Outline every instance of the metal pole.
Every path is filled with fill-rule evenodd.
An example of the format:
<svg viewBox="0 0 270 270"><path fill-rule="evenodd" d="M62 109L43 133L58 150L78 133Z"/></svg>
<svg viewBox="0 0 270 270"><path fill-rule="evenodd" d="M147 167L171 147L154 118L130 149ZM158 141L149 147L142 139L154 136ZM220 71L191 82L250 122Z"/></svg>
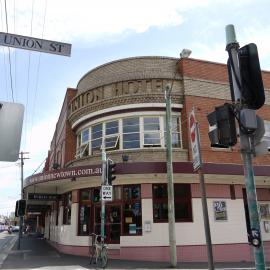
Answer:
<svg viewBox="0 0 270 270"><path fill-rule="evenodd" d="M258 210L257 200L256 189L254 179L254 175L252 163L252 155L251 151L242 151L242 155L244 166L245 180L247 197L249 213L250 223L251 229L254 229L260 232L260 224ZM255 260L255 266L257 270L264 270L265 268L265 261L264 254L263 243L261 240L261 245L258 247L253 247L253 249ZM242 134L241 136L248 136L243 134Z"/></svg>
<svg viewBox="0 0 270 270"><path fill-rule="evenodd" d="M240 140L242 155L244 165L245 185L246 183L247 198L250 220L251 229L256 229L260 234L260 224L258 211L257 204L256 189L254 181L254 174L252 164L252 152L250 140L249 136L243 133L240 128ZM239 45L236 39L235 31L233 25L226 25L226 49L228 52L231 59L232 76L234 95L236 97L234 101L239 104L240 109L242 109L241 98L242 98L240 88L241 90L241 82L239 66L238 55L238 51ZM255 265L257 270L261 270L265 269L265 263L263 245L261 240L261 246L253 248L255 260ZM241 145L247 145L248 141L248 149Z"/></svg>
<svg viewBox="0 0 270 270"><path fill-rule="evenodd" d="M21 199L23 199L23 164L24 166L23 155L24 153L22 152L20 152L21 166ZM23 220L23 216L20 216L20 223L19 232L18 243L18 247L16 248L20 249L21 244L22 230Z"/></svg>
<svg viewBox="0 0 270 270"><path fill-rule="evenodd" d="M206 197L205 184L204 175L200 168L199 170L198 168L198 172L200 180L201 200L203 211L204 224L206 241L207 245L208 263L208 268L211 270L215 269L214 268L213 256L212 249L212 245L210 229L208 212L207 201Z"/></svg>
<svg viewBox="0 0 270 270"><path fill-rule="evenodd" d="M170 253L170 257L171 267L176 267L177 265L176 239L175 232L175 218L174 195L173 175L172 156L172 141L171 128L172 130L171 124L172 120L171 119L171 88L167 85L165 91L166 107L166 134L167 156L167 178L168 200L168 219L169 235Z"/></svg>
<svg viewBox="0 0 270 270"><path fill-rule="evenodd" d="M102 173L101 186L106 184L106 154L104 144L102 147ZM102 199L102 195L101 198L101 235L104 240L105 234L105 200Z"/></svg>

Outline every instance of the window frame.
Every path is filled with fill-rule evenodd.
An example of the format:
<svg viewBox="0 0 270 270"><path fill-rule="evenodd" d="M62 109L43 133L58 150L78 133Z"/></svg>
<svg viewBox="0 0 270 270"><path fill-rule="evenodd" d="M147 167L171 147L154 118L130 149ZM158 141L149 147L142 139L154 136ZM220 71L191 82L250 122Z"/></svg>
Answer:
<svg viewBox="0 0 270 270"><path fill-rule="evenodd" d="M92 156L100 153L101 149L97 148L93 149L93 142L101 139L101 145L104 140L114 137L116 138L115 143L113 146L106 147L106 151L110 152L119 150L121 151L141 149L151 148L166 149L166 134L165 125L166 117L165 113L156 114L154 113L148 113L144 112L143 114L137 115L126 114L118 117L116 116L110 119L104 118L99 120L101 122L96 121L88 127L81 130L77 137L77 146L75 158L81 158L85 156ZM178 146L171 145L175 149L182 149L182 136L181 117L181 113L177 112L172 114L172 121L176 123L177 131L172 130L172 136L177 133ZM139 147L133 148L124 148L124 135L136 134L137 138L139 141ZM134 132L124 132L124 121L130 119L138 119L138 124L133 126L138 126L138 131ZM106 124L111 122L118 122L118 133L110 134L106 135ZM159 126L156 131L154 127L152 130L147 130L144 121L149 118L158 119L157 123ZM89 137L88 144L86 147L82 142L82 138L83 132L88 129L89 131ZM148 140L159 140L159 142L148 144L145 137L146 134L154 135L154 138ZM96 132L100 132L101 137L94 138L93 130L96 126L100 126L101 129ZM138 140L132 140L128 142L132 142ZM151 124L152 123L148 123L148 124L151 128ZM85 150L88 146L88 152ZM154 126L155 123L152 124Z"/></svg>
<svg viewBox="0 0 270 270"><path fill-rule="evenodd" d="M179 223L186 222L193 222L192 203L191 189L191 185L189 184L175 183L174 186L175 191L177 187L178 188L181 188L181 186L185 186L188 187L188 192L187 196L183 198L177 197L174 198L174 203L189 203L188 208L188 213L189 217L185 218L179 218L181 219L175 217L175 222ZM161 198L155 198L154 187L155 186L165 186L167 190L167 184L162 183L158 183L156 184L152 184L152 200L153 218L153 222L156 223L168 223L168 218L164 219L157 219L154 214L154 204L167 204L168 206L168 196L165 196Z"/></svg>

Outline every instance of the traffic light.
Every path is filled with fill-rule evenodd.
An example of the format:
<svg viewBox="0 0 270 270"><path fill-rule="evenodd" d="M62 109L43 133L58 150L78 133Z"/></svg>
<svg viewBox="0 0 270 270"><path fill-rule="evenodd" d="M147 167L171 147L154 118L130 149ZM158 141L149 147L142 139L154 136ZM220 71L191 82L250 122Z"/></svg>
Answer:
<svg viewBox="0 0 270 270"><path fill-rule="evenodd" d="M265 96L263 83L262 79L260 66L257 48L256 44L251 43L239 49L238 55L240 72L242 84L241 91L242 98L246 106L250 109L256 110L260 108L264 105L265 100Z"/></svg>
<svg viewBox="0 0 270 270"><path fill-rule="evenodd" d="M235 120L235 116L231 105L229 104L224 104L223 106L215 107L215 111L207 115L208 120L210 127L210 131L208 134L210 139L211 145L211 147L227 148L231 146L234 146L237 142L237 138Z"/></svg>
<svg viewBox="0 0 270 270"><path fill-rule="evenodd" d="M108 184L111 185L112 185L112 183L116 178L115 174L114 176L116 170L115 169L116 165L111 159L107 159L107 176Z"/></svg>
<svg viewBox="0 0 270 270"><path fill-rule="evenodd" d="M25 215L26 211L26 200L22 199L21 200L17 200L16 203L15 215L16 217L23 216Z"/></svg>

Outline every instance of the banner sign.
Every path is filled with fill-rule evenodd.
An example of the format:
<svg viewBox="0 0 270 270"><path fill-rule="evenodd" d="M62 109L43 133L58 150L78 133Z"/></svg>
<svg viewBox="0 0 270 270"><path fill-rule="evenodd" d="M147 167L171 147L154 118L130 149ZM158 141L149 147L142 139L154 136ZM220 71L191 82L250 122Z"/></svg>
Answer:
<svg viewBox="0 0 270 270"><path fill-rule="evenodd" d="M101 165L93 165L91 166L83 166L79 167L69 168L58 170L54 170L47 172L42 173L33 175L28 177L24 180L24 187L26 187L30 185L39 183L57 180L66 179L70 178L70 179L78 177L101 176L102 170Z"/></svg>
<svg viewBox="0 0 270 270"><path fill-rule="evenodd" d="M54 41L47 40L31 37L0 32L0 45L5 46L12 47L29 50L37 51L47 53L60 55L65 56L70 56L71 54L71 44Z"/></svg>
<svg viewBox="0 0 270 270"><path fill-rule="evenodd" d="M38 193L28 193L28 200L33 200L50 201L56 201L59 197L59 195L58 194L54 194Z"/></svg>

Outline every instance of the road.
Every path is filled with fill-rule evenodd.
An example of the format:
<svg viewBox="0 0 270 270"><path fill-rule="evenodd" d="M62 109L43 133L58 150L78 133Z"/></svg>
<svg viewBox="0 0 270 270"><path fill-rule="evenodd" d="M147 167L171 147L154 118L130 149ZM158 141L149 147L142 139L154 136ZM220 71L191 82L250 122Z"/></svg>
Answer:
<svg viewBox="0 0 270 270"><path fill-rule="evenodd" d="M0 268L8 254L8 253L14 244L18 236L18 233L14 233L10 234L6 231L2 231L1 233L0 231Z"/></svg>

